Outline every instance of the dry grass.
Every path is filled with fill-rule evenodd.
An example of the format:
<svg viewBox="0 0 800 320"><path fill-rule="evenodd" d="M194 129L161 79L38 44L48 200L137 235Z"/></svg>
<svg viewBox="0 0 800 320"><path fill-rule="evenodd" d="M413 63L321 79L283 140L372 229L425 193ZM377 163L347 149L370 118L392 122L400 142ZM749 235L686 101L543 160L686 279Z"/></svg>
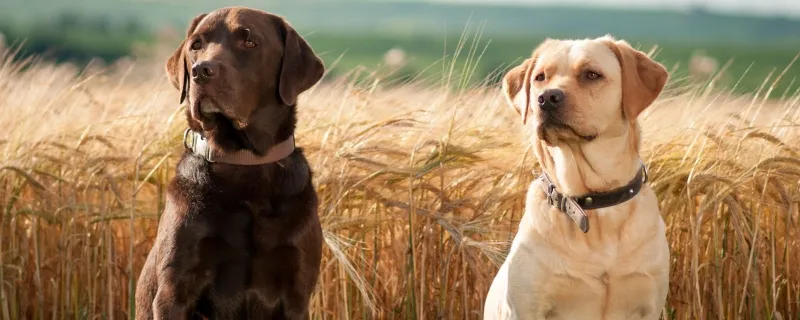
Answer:
<svg viewBox="0 0 800 320"><path fill-rule="evenodd" d="M326 243L322 273L312 304L314 319L479 319L483 300L517 225L523 206L523 196L537 166L521 137L519 122L503 101L496 86L449 90L458 78L447 78L441 83L388 86L376 74L358 82L343 77L320 85L302 97L298 144L304 147L314 168ZM164 208L164 191L182 146L179 142L184 120L177 103L178 95L160 74L160 63L76 76L78 69L44 63L6 63L0 64L0 150L0 202L2 213L0 229L0 319L129 319L133 285L155 235L158 214ZM644 153L667 225L673 258L668 319L800 319L800 239L798 205L800 201L799 95L790 93L780 101L763 101L759 96L738 98L702 87L698 90L669 91L642 120L645 136Z"/></svg>

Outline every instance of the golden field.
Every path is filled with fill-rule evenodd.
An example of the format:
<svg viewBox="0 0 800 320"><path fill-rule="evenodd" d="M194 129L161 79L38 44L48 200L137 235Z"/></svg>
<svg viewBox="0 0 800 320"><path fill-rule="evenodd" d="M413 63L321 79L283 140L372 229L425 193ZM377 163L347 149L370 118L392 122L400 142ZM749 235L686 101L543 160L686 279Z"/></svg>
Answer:
<svg viewBox="0 0 800 320"><path fill-rule="evenodd" d="M497 86L464 86L470 65L444 65L441 79L422 79L403 84L387 83L383 74L360 69L342 78L328 79L302 96L297 139L313 166L326 242L320 280L311 304L313 319L480 319L486 292L517 228L528 184L536 177L537 164L521 133L520 119L505 103ZM10 63L12 53L5 53L0 68L0 304L1 319L123 319L132 317L131 305L135 280L155 236L158 215L164 206L164 192L183 147L180 140L185 123L178 96L163 74L161 59L86 70L30 60ZM672 255L670 295L664 313L667 319L800 319L800 95L790 91L777 100L762 99L781 78L778 70L755 96L735 96L713 87L713 81L688 86L675 81L640 119L644 134L643 155L667 225Z"/></svg>

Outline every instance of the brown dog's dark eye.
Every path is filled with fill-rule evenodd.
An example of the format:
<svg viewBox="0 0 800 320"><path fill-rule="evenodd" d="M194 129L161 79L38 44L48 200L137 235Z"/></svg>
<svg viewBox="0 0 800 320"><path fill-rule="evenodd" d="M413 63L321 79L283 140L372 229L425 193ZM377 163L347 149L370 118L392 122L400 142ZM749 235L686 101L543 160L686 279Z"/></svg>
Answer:
<svg viewBox="0 0 800 320"><path fill-rule="evenodd" d="M534 79L535 81L540 82L545 80L545 76L544 73L541 73L537 75Z"/></svg>
<svg viewBox="0 0 800 320"><path fill-rule="evenodd" d="M202 43L198 40L199 41L194 41L191 45L191 49L194 50L200 50L202 47Z"/></svg>
<svg viewBox="0 0 800 320"><path fill-rule="evenodd" d="M587 79L591 80L595 80L601 78L601 75L597 73L592 71L588 71L585 76L586 76Z"/></svg>
<svg viewBox="0 0 800 320"><path fill-rule="evenodd" d="M247 48L255 48L257 46L256 43L251 40L245 40L244 42L244 46Z"/></svg>

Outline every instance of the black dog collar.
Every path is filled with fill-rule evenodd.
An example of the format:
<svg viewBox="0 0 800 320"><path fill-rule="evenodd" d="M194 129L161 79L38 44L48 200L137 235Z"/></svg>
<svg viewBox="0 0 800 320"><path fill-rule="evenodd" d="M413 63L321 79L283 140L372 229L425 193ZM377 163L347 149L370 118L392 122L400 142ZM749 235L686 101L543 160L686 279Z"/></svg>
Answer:
<svg viewBox="0 0 800 320"><path fill-rule="evenodd" d="M588 232L589 228L588 218L584 210L590 210L604 208L614 206L625 202L631 199L637 195L648 178L646 168L643 163L636 176L625 186L608 191L602 192L585 194L579 197L567 197L557 191L555 185L546 173L543 173L540 178L544 181L543 186L544 191L547 196L549 204L567 214L578 226L584 233Z"/></svg>

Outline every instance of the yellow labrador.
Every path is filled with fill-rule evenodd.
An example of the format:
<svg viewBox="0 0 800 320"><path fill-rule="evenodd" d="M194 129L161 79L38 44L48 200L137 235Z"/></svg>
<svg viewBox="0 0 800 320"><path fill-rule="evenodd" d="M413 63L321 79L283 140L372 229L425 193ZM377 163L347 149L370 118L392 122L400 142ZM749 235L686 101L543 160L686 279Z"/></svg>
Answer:
<svg viewBox="0 0 800 320"><path fill-rule="evenodd" d="M509 103L518 111L544 174L529 185L524 214L507 258L493 282L484 307L484 319L658 319L666 300L669 274L669 250L656 196L646 184L646 170L638 155L640 137L637 116L655 100L664 87L668 74L664 67L625 42L606 37L573 41L548 39L535 50L531 57L504 76L503 90Z"/></svg>

